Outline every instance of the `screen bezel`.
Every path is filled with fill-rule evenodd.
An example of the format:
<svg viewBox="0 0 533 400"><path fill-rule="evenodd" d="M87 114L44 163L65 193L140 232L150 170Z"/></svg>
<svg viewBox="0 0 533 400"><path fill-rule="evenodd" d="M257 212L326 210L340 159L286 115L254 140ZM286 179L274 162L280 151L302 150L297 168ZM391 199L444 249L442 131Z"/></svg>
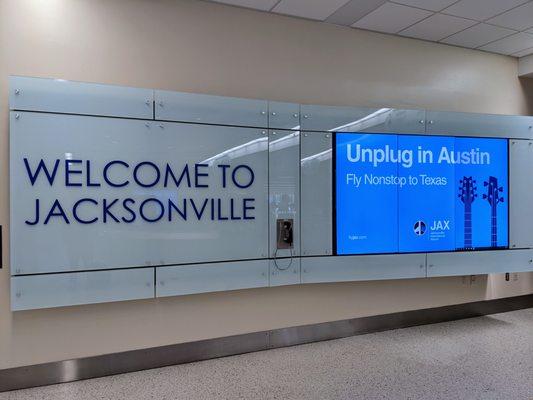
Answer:
<svg viewBox="0 0 533 400"><path fill-rule="evenodd" d="M465 135L457 136L440 134L438 135L430 135L418 133L364 132L332 132L332 227L332 254L335 256L350 256L383 255L414 254L437 253L463 253L487 251L510 250L510 227L511 223L510 218L510 189L511 185L510 176L510 138L506 137L490 137ZM399 136L403 135L429 137L427 136L454 138L486 139L491 140L506 140L507 150L507 195L508 199L505 201L507 213L507 246L491 247L482 247L470 249L438 250L415 251L405 252L395 252L357 253L339 254L337 246L337 134L389 135Z"/></svg>

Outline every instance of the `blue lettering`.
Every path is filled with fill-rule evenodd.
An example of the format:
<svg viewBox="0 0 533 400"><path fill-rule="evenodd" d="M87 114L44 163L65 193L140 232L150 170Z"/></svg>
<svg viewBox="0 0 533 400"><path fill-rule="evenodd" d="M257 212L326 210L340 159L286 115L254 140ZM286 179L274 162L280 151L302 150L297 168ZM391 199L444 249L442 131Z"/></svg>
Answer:
<svg viewBox="0 0 533 400"><path fill-rule="evenodd" d="M251 205L250 207L248 204L250 202L252 203L256 200L253 198L244 198L243 201L243 219L246 220L254 220L255 218L255 216L248 216L247 213L248 210L255 210L255 206Z"/></svg>
<svg viewBox="0 0 533 400"><path fill-rule="evenodd" d="M198 220L200 220L203 214L208 203L208 199L205 199L202 206L200 211L199 212L197 208L194 199L190 199L190 202L193 209L196 215Z"/></svg>
<svg viewBox="0 0 533 400"><path fill-rule="evenodd" d="M73 215L76 220L77 221L83 224L90 224L94 223L98 221L98 217L94 217L93 219L88 220L84 220L79 217L77 213L77 210L80 204L87 202L91 203L98 206L98 202L96 200L89 198L84 198L79 200L74 204L73 209Z"/></svg>
<svg viewBox="0 0 533 400"><path fill-rule="evenodd" d="M165 189L168 185L168 181L169 175L172 179L177 188L178 187L179 187L182 180L185 177L187 181L187 187L191 187L191 183L188 165L186 164L180 175L179 179L177 180L169 164L167 164L165 169L164 184Z"/></svg>
<svg viewBox="0 0 533 400"><path fill-rule="evenodd" d="M168 208L169 206L168 215L168 221L171 222L172 220L172 210L174 210L180 215L182 219L186 221L187 219L187 204L186 199L183 199L183 211L179 209L177 205L170 199L168 201Z"/></svg>
<svg viewBox="0 0 533 400"><path fill-rule="evenodd" d="M154 163L147 161L139 163L134 169L134 172L133 176L135 181L139 186L146 187L151 187L155 186L158 182L160 178L160 170ZM156 174L155 177L154 181L151 183L144 183L139 180L138 173L141 168L142 167L146 165L147 166L151 166L154 170Z"/></svg>
<svg viewBox="0 0 533 400"><path fill-rule="evenodd" d="M40 160L37 169L33 174L32 172L27 158L24 158L24 162L28 176L33 187L42 169L51 187L52 186L56 175L60 160L56 159L53 169L50 173L43 159Z"/></svg>
<svg viewBox="0 0 533 400"><path fill-rule="evenodd" d="M118 199L114 199L111 203L107 204L107 199L103 199L103 223L107 223L107 216L109 215L115 222L119 223L120 221L110 212L110 208L115 204L117 203Z"/></svg>
<svg viewBox="0 0 533 400"><path fill-rule="evenodd" d="M91 182L91 164L90 166L91 161L90 160L86 160L86 167L87 173L86 177L87 179L86 181L87 187L97 187L101 186L101 184L97 182L95 183Z"/></svg>
<svg viewBox="0 0 533 400"><path fill-rule="evenodd" d="M141 216L145 221L150 222L156 222L160 220L163 217L164 213L164 207L162 203L158 199L154 198L150 198L145 200L141 203L139 211ZM154 202L158 204L160 209L160 212L158 216L154 218L150 218L144 214L144 206L150 202Z"/></svg>
<svg viewBox="0 0 533 400"><path fill-rule="evenodd" d="M198 187L206 188L209 186L206 184L200 184L199 182L199 178L202 177L206 177L209 175L206 173L201 173L199 172L200 168L203 168L210 167L206 164L195 164L195 187L199 188Z"/></svg>
<svg viewBox="0 0 533 400"><path fill-rule="evenodd" d="M59 200L56 199L53 204L44 222L44 225L48 224L49 221L51 217L62 217L67 224L71 224L70 223L59 201Z"/></svg>
<svg viewBox="0 0 533 400"><path fill-rule="evenodd" d="M227 220L230 218L226 217L222 217L221 214L222 205L221 204L221 198L217 199L218 208L217 210L218 216L218 220Z"/></svg>
<svg viewBox="0 0 533 400"><path fill-rule="evenodd" d="M226 188L226 180L227 182L226 175L226 170L231 166L226 164L225 164L221 164L217 166L222 169L222 187L225 188Z"/></svg>
<svg viewBox="0 0 533 400"><path fill-rule="evenodd" d="M249 166L245 165L238 165L232 172L232 180L236 187L243 189L249 187L253 184L254 180L254 173L252 169ZM250 175L250 179L248 184L242 185L238 183L236 179L236 175L237 171L242 168L243 168L249 171Z"/></svg>
<svg viewBox="0 0 533 400"><path fill-rule="evenodd" d="M128 205L128 203L135 204L135 200L131 198L125 198L122 203L125 210L129 212L130 216L130 218L129 219L124 217L121 218L122 221L126 223L130 223L134 222L136 218L136 214L135 213Z"/></svg>
<svg viewBox="0 0 533 400"><path fill-rule="evenodd" d="M107 184L113 187L123 187L129 184L129 180L127 180L121 183L115 183L110 180L108 176L108 171L110 167L116 164L122 165L123 166L127 168L129 168L129 164L123 161L117 160L113 160L115 161L108 162L105 166L103 170L103 177Z"/></svg>
<svg viewBox="0 0 533 400"><path fill-rule="evenodd" d="M79 182L73 183L70 182L70 175L73 174L82 174L82 170L72 170L71 168L71 164L82 164L82 160L76 160L69 159L65 160L65 186L82 186L82 183Z"/></svg>
<svg viewBox="0 0 533 400"><path fill-rule="evenodd" d="M232 198L231 200L230 198L230 210L231 220L240 220L243 218L236 216L235 217L234 201L236 201Z"/></svg>
<svg viewBox="0 0 533 400"><path fill-rule="evenodd" d="M35 199L35 220L33 221L24 220L27 225L36 225L39 221L40 200L39 199Z"/></svg>

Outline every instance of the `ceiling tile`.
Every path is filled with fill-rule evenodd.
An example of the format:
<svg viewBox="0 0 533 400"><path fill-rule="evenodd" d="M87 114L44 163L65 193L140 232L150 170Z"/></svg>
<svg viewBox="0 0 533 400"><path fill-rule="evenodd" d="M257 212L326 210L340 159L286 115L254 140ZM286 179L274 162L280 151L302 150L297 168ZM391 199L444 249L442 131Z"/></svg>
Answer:
<svg viewBox="0 0 533 400"><path fill-rule="evenodd" d="M440 14L434 14L434 15L400 32L400 35L433 41L438 41L467 28L477 23L471 20Z"/></svg>
<svg viewBox="0 0 533 400"><path fill-rule="evenodd" d="M432 11L440 11L456 2L458 0L395 0L396 3L400 3L406 5L412 6ZM500 1L506 1L502 0Z"/></svg>
<svg viewBox="0 0 533 400"><path fill-rule="evenodd" d="M467 47L474 48L478 47L518 32L516 31L492 25L481 23L451 36L441 41L444 43Z"/></svg>
<svg viewBox="0 0 533 400"><path fill-rule="evenodd" d="M524 57L533 54L533 47L526 49L516 53L511 54L516 57Z"/></svg>
<svg viewBox="0 0 533 400"><path fill-rule="evenodd" d="M506 12L491 19L486 22L490 22L489 23L513 29L520 30L524 30L533 27L533 2L528 3L523 5Z"/></svg>
<svg viewBox="0 0 533 400"><path fill-rule="evenodd" d="M432 12L393 3L386 3L361 19L351 26L353 27L389 33L396 33L414 24L419 21L432 15Z"/></svg>
<svg viewBox="0 0 533 400"><path fill-rule="evenodd" d="M220 3L256 9L266 11L270 10L279 0L211 0Z"/></svg>
<svg viewBox="0 0 533 400"><path fill-rule="evenodd" d="M327 18L326 21L335 24L349 26L367 14L384 4L387 0L351 0Z"/></svg>
<svg viewBox="0 0 533 400"><path fill-rule="evenodd" d="M351 0L328 17L325 21L333 24L349 26L369 13L387 2L387 0Z"/></svg>
<svg viewBox="0 0 533 400"><path fill-rule="evenodd" d="M524 50L528 48L533 47L533 34L523 33L517 33L517 34L510 36L486 45L479 48L482 50L504 54L508 54L509 55Z"/></svg>
<svg viewBox="0 0 533 400"><path fill-rule="evenodd" d="M466 18L474 19L478 21L483 21L527 2L529 0L462 0L452 5L444 10L443 13Z"/></svg>
<svg viewBox="0 0 533 400"><path fill-rule="evenodd" d="M350 0L326 0L328 1L320 0L283 0L271 10L276 13L284 14L306 18L320 20L324 20L348 2Z"/></svg>

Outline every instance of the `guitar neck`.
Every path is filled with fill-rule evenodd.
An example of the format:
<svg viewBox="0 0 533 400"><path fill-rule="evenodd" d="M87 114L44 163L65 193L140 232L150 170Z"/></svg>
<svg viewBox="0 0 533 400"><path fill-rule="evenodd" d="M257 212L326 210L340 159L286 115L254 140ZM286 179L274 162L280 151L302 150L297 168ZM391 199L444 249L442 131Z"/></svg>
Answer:
<svg viewBox="0 0 533 400"><path fill-rule="evenodd" d="M471 205L472 204L469 203L465 204L464 213L464 246L467 250L468 249L472 248L472 216Z"/></svg>
<svg viewBox="0 0 533 400"><path fill-rule="evenodd" d="M497 247L497 211L496 204L494 204L491 208L491 247Z"/></svg>

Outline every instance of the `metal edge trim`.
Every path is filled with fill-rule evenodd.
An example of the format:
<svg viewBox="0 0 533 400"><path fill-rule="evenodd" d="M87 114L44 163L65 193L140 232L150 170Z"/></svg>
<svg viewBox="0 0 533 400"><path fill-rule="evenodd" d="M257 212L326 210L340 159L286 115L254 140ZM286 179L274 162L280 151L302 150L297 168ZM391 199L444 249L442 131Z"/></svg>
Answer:
<svg viewBox="0 0 533 400"><path fill-rule="evenodd" d="M334 339L381 331L449 321L505 312L533 307L533 294L521 296L409 311L321 323L258 332L150 348L33 365L0 370L0 392L68 382L168 366L301 344Z"/></svg>

